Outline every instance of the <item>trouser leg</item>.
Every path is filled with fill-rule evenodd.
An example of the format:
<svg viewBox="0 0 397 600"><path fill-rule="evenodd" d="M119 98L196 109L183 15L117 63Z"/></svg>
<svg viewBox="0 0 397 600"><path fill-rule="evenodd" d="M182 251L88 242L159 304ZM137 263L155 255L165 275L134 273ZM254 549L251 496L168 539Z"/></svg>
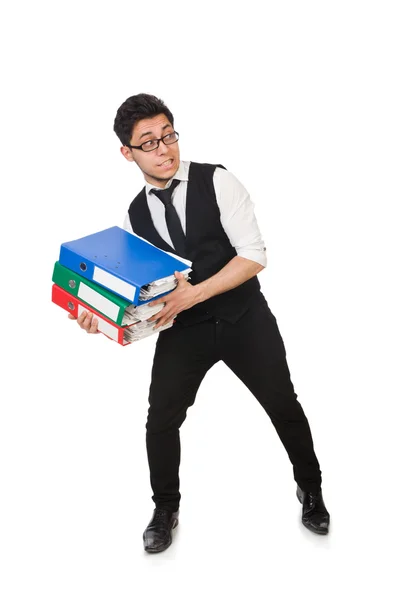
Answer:
<svg viewBox="0 0 397 600"><path fill-rule="evenodd" d="M179 489L179 471L181 450L179 429L186 418L187 409L193 405L199 387L205 375L217 360L214 354L213 324L206 322L184 328L176 323L171 329L159 334L154 357L149 395L149 407L146 428L146 442L151 484L153 494L152 498L156 506L166 507L176 511L179 507L181 495Z"/></svg>
<svg viewBox="0 0 397 600"><path fill-rule="evenodd" d="M222 359L248 388L266 411L272 422L293 466L294 479L304 491L317 491L321 485L321 471L314 449L310 426L295 392L291 379L286 357L285 347L275 318L271 312L265 299L252 308L234 325L222 323L219 335L222 345Z"/></svg>

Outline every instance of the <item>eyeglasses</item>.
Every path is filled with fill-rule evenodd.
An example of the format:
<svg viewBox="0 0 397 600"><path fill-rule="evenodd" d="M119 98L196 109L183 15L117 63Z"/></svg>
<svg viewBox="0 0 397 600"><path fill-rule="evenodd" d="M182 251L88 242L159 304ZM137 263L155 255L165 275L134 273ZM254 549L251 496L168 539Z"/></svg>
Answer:
<svg viewBox="0 0 397 600"><path fill-rule="evenodd" d="M149 140L138 146L133 146L128 144L124 144L130 148L139 149L145 152L149 152L154 150L158 148L161 140L165 145L170 145L178 141L180 135L175 131L161 137L163 138Z"/></svg>

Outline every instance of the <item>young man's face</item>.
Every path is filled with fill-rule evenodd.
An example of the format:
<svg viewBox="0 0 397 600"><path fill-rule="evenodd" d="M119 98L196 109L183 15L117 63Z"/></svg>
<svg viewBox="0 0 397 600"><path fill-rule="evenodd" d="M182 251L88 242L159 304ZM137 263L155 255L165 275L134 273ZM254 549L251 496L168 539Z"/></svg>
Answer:
<svg viewBox="0 0 397 600"><path fill-rule="evenodd" d="M147 182L158 187L164 187L167 181L173 177L177 171L180 163L179 148L178 142L167 145L160 141L157 149L146 152L140 149L130 148L124 146L120 149L124 157L131 162L135 162L142 171ZM131 146L139 146L148 141L161 138L175 131L164 113L154 117L140 120L135 124L130 142Z"/></svg>

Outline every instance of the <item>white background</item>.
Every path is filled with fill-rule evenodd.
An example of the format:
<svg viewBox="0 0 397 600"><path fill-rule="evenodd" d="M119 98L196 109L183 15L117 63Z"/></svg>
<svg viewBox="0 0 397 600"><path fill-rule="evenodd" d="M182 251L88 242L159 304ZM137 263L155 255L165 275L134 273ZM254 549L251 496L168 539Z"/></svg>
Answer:
<svg viewBox="0 0 397 600"><path fill-rule="evenodd" d="M0 438L0 595L3 600L174 598L324 598L395 597L395 476L396 354L395 231L397 122L395 2L380 1L174 2L16 2L2 10L0 40L2 61L1 125L2 207L1 232L2 298L2 380ZM321 538L303 528L289 459L268 417L246 388L220 363L209 372L182 428L181 515L172 546L157 556L144 554L141 536L153 510L145 446L147 398L155 336L124 348L100 335L88 336L50 301L52 271L61 243L122 222L129 203L144 184L139 170L122 158L112 124L118 107L127 97L144 91L161 97L173 111L183 159L223 164L239 178L251 194L268 253L268 266L259 276L264 293L281 329L296 392L309 420L323 476L323 494L332 519L330 535Z"/></svg>

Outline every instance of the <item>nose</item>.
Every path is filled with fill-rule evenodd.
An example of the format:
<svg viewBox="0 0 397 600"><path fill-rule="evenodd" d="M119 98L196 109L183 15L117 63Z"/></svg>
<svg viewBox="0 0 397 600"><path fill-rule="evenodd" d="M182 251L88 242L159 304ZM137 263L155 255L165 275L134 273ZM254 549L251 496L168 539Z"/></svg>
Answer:
<svg viewBox="0 0 397 600"><path fill-rule="evenodd" d="M163 154L168 151L168 148L166 144L164 144L163 140L160 140L159 143L159 145L157 149L157 153L159 154Z"/></svg>

